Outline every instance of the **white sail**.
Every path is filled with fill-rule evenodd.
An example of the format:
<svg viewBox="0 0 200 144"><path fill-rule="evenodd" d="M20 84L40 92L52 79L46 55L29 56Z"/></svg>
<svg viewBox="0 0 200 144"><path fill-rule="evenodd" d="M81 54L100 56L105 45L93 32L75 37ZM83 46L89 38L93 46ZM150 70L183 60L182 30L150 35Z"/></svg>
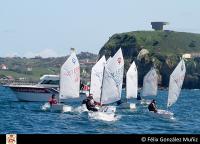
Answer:
<svg viewBox="0 0 200 144"><path fill-rule="evenodd" d="M182 59L177 66L173 72L170 76L169 89L168 96L168 100L167 107L169 107L174 104L177 100L179 96L182 86L185 76L186 70L185 63L183 59Z"/></svg>
<svg viewBox="0 0 200 144"><path fill-rule="evenodd" d="M80 83L80 67L79 62L76 56L75 52L72 52L70 56L65 62L62 66L61 68L60 75L60 90L59 97L60 99L75 98L79 97Z"/></svg>
<svg viewBox="0 0 200 144"><path fill-rule="evenodd" d="M126 79L126 98L128 99L133 98L137 98L138 84L138 75L137 68L134 61L133 62L130 67L128 71L127 70Z"/></svg>
<svg viewBox="0 0 200 144"><path fill-rule="evenodd" d="M101 88L102 84L103 74L104 66L106 62L105 56L104 56L93 66L91 74L91 80L90 93L93 94L94 101L99 102L100 102Z"/></svg>
<svg viewBox="0 0 200 144"><path fill-rule="evenodd" d="M151 68L151 69L145 76L143 82L142 96L156 96L157 94L158 80L158 76L156 72L155 68Z"/></svg>
<svg viewBox="0 0 200 144"><path fill-rule="evenodd" d="M107 60L106 62L107 64L111 61L112 57L110 56Z"/></svg>
<svg viewBox="0 0 200 144"><path fill-rule="evenodd" d="M121 93L123 80L124 62L124 61L121 48L120 48L110 61L106 65L104 69L103 83L102 90L101 100L101 104L107 104L115 102L121 99Z"/></svg>

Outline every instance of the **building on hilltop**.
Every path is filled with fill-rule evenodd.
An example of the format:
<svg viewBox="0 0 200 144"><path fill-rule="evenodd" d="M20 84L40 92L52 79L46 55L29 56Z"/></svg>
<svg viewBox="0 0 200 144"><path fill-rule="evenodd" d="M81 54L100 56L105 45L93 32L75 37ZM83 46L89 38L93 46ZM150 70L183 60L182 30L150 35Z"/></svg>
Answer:
<svg viewBox="0 0 200 144"><path fill-rule="evenodd" d="M151 22L152 28L152 29L157 30L163 30L163 26L165 25L169 25L169 23L167 22Z"/></svg>

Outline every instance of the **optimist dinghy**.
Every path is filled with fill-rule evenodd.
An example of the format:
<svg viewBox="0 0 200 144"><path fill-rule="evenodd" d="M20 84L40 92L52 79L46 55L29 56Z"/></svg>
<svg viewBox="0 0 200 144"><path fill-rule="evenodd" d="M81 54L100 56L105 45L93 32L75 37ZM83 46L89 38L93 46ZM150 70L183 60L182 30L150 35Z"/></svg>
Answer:
<svg viewBox="0 0 200 144"><path fill-rule="evenodd" d="M136 105L135 103L131 103L127 101L132 98L137 98L138 88L138 75L137 68L134 61L133 61L130 67L127 72L126 77L126 96L127 102L125 102L121 104L120 104L118 108L123 109L130 109L134 110L136 109Z"/></svg>
<svg viewBox="0 0 200 144"><path fill-rule="evenodd" d="M102 80L101 78L102 83L99 83L98 81L98 85L96 89L93 90L97 92L98 92L98 96L94 96L94 100L98 102L99 101L101 105L108 105L106 106L101 106L99 110L96 112L89 112L89 116L92 117L92 116L99 119L104 120L108 119L108 121L113 120L115 120L116 114L115 116L116 107L114 106L109 106L109 104L111 104L120 100L121 98L121 94L123 78L124 62L121 48L120 48L113 57L109 59L109 61L105 64L101 64L101 70L100 70L102 74ZM91 86L93 82L94 81L91 81ZM97 79L97 77L99 76L95 75ZM100 91L96 91L100 89Z"/></svg>
<svg viewBox="0 0 200 144"><path fill-rule="evenodd" d="M181 60L175 69L170 76L169 89L168 93L168 97L167 108L168 108L174 104L177 100L180 94L182 86L184 81L186 70L185 63L183 59L181 59ZM174 114L172 112L165 110L161 110L159 108L157 113L154 113L163 117L170 118L172 118Z"/></svg>
<svg viewBox="0 0 200 144"><path fill-rule="evenodd" d="M61 68L60 75L60 84L59 99L57 104L52 104L52 106L50 108L51 111L67 112L72 111L72 107L61 103L61 101L65 101L65 103L68 99L72 99L79 98L80 80L80 66L78 60L74 51L73 50L70 56L65 62L62 66Z"/></svg>
<svg viewBox="0 0 200 144"><path fill-rule="evenodd" d="M143 97L151 96L155 96L157 95L158 83L158 76L155 68L152 67L150 71L146 74L143 80L142 96ZM142 99L141 102L141 104L146 106L150 104L151 101L149 100Z"/></svg>

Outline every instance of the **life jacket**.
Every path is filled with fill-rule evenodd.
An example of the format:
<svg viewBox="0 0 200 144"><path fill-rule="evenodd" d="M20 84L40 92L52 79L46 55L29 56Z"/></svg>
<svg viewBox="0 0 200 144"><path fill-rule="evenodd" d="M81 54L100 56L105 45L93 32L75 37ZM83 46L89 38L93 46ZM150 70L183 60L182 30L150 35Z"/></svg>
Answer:
<svg viewBox="0 0 200 144"><path fill-rule="evenodd" d="M49 102L52 106L52 104L57 104L57 100L55 99L50 99Z"/></svg>
<svg viewBox="0 0 200 144"><path fill-rule="evenodd" d="M86 105L87 109L94 108L95 106L95 104L93 103L91 103L91 99L89 99L86 101Z"/></svg>

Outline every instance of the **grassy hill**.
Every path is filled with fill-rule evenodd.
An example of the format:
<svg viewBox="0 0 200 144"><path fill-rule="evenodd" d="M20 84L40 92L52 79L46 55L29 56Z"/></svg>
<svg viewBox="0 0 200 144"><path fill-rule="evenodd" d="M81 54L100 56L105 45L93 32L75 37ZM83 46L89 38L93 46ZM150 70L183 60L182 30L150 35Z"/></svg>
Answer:
<svg viewBox="0 0 200 144"><path fill-rule="evenodd" d="M132 61L135 60L138 68L139 74L139 85L142 86L143 80L144 75L148 72L151 67L154 66L157 68L160 77L159 82L160 86L167 87L169 82L169 77L172 72L179 61L182 54L187 53L200 53L200 34L187 33L183 32L167 31L132 31L134 32L129 32L117 34L114 34L104 45L99 52L100 57L105 54L107 58L114 55L117 50L121 47L125 60L125 72L127 71ZM200 88L200 57L195 57L186 61L187 72L183 87L188 88ZM150 53L138 60L137 57L139 53L142 49L147 49ZM125 79L125 74L124 77Z"/></svg>

